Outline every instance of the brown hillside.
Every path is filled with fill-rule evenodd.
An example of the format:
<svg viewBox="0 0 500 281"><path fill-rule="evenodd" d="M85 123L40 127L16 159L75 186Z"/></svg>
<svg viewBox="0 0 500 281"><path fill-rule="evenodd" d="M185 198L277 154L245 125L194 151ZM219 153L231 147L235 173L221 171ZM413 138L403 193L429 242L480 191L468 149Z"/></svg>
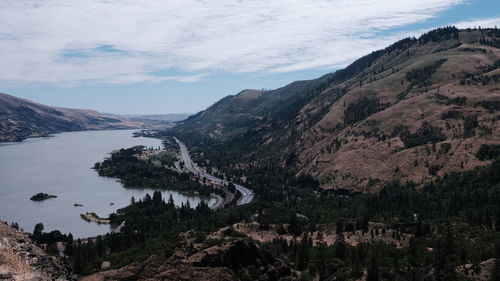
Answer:
<svg viewBox="0 0 500 281"><path fill-rule="evenodd" d="M498 107L500 100L500 84L489 82L473 82L464 79L474 73L476 77L491 77L499 69L500 49L471 42L480 35L480 31L460 32L459 40L455 39L422 45L416 44L404 52L393 51L382 56L379 60L356 77L337 86L351 89L343 97L329 106L328 113L318 122L304 133L300 141L296 145L299 152L298 165L301 171L313 174L320 180L324 188L369 189L391 180L422 182L452 171L462 171L483 164L473 156L481 144L500 143L500 129ZM407 148L397 128L405 128L411 135L424 125L424 121L441 131L444 138L434 144L426 143ZM345 124L347 108L364 98L381 103L379 110L352 124ZM425 85L411 87L407 74L440 61L444 61ZM299 119L307 120L308 110L321 107L324 102L323 96L328 96L330 90L327 90L302 109ZM475 120L472 125L465 125L467 118ZM472 127L464 130L464 126Z"/></svg>
<svg viewBox="0 0 500 281"><path fill-rule="evenodd" d="M44 105L31 101L0 93L0 142L11 141L19 141L29 137L37 137L60 132L87 130L106 129L140 128L142 123L129 121L123 118L106 115L92 110L73 109L52 107Z"/></svg>
<svg viewBox="0 0 500 281"><path fill-rule="evenodd" d="M431 31L418 38L407 38L359 59L344 69L313 80L297 81L276 90L244 92L226 97L207 109L189 118L173 129L171 133L185 139L192 146L206 147L212 145L208 152L219 151L218 159L207 159L206 165L219 165L220 170L236 170L243 175L252 168L258 169L268 163L274 163L297 174L312 174L325 189L343 189L361 191L376 191L385 183L391 181L410 181L421 183L450 172L467 170L488 163L476 160L475 153L482 144L500 143L500 29L457 30L454 26Z"/></svg>

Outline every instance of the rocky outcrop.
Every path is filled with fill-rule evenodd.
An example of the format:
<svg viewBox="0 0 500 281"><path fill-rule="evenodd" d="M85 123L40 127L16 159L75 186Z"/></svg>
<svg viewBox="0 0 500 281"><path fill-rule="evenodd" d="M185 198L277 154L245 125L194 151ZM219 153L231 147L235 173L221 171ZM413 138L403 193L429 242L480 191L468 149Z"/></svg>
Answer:
<svg viewBox="0 0 500 281"><path fill-rule="evenodd" d="M500 275L500 259L493 258L484 261L478 264L466 264L457 268L457 272L461 273L463 275L473 281L480 281L499 280L497 279ZM495 275L495 278L492 276Z"/></svg>
<svg viewBox="0 0 500 281"><path fill-rule="evenodd" d="M155 257L152 257L143 263L134 263L119 269L106 271L81 278L80 281L94 281L127 280L166 280L170 281L185 280L199 280L216 281L214 280L227 281L238 280L234 274L229 269L225 268L194 267L190 265L181 264L177 265L173 264L159 262Z"/></svg>
<svg viewBox="0 0 500 281"><path fill-rule="evenodd" d="M26 234L13 228L0 221L0 280L4 281L30 280L43 281L56 280L60 281L73 279L67 269L54 257L50 256L32 242Z"/></svg>
<svg viewBox="0 0 500 281"><path fill-rule="evenodd" d="M293 278L293 273L290 267L280 260L275 258L269 253L264 251L253 242L242 240L238 240L233 242L218 246L211 247L201 251L187 258L186 262L196 267L223 267L232 269L235 272L243 273L255 280L279 280L283 278Z"/></svg>
<svg viewBox="0 0 500 281"><path fill-rule="evenodd" d="M289 280L299 280L298 274L289 267L286 263L266 252L253 242L240 239L224 242L220 245L205 248L192 244L188 241L184 241L179 244L174 253L167 261L161 262L155 257L151 257L143 263L135 263L116 270L111 270L84 277L80 281L134 280L208 280L234 281L241 280L261 280L266 281Z"/></svg>

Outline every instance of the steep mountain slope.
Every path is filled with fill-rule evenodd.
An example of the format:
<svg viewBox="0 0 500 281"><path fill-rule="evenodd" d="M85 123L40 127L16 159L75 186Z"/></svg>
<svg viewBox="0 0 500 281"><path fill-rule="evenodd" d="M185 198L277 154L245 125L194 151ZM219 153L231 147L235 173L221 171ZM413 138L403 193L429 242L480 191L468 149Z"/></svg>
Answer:
<svg viewBox="0 0 500 281"><path fill-rule="evenodd" d="M500 29L461 30L451 27L432 31L418 38L408 38L358 60L345 69L314 80L297 82L273 91L244 91L237 95L224 98L206 110L189 118L174 129L173 134L190 136L194 145L201 142L231 151L241 151L237 160L227 159L229 167L244 169L259 164L263 161L274 161L298 174L312 174L325 189L342 189L363 191L376 190L385 183L394 180L421 183L448 172L467 170L483 163L473 156L482 144L500 143L500 48Z"/></svg>
<svg viewBox="0 0 500 281"><path fill-rule="evenodd" d="M90 110L72 109L51 107L36 103L31 101L0 93L0 142L5 141L19 141L29 137L36 137L59 132L102 129L112 129L139 128L141 123L127 121L126 119L113 117Z"/></svg>

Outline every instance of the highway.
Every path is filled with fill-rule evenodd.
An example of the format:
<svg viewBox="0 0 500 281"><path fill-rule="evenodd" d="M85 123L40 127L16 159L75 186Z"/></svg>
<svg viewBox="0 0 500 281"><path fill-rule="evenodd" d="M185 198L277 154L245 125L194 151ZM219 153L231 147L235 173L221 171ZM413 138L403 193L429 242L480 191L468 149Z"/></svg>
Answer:
<svg viewBox="0 0 500 281"><path fill-rule="evenodd" d="M199 167L194 163L190 157L188 150L185 144L178 139L174 137L175 141L177 142L180 147L181 153L181 158L184 163L184 167L193 174L197 175L201 178L205 178L213 182L225 185L227 185L229 182L223 179L218 178L205 172L204 170ZM241 195L236 205L242 205L250 203L254 198L254 193L249 189L237 184L233 183L236 189Z"/></svg>

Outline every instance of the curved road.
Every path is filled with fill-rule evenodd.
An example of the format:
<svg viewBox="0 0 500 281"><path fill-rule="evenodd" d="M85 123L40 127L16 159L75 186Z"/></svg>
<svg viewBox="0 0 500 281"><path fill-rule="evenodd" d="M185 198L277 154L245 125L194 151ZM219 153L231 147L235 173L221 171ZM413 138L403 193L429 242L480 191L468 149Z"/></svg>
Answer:
<svg viewBox="0 0 500 281"><path fill-rule="evenodd" d="M189 153L185 144L175 137L174 136L175 141L179 144L181 152L181 158L184 163L184 167L192 173L197 175L201 178L203 177L209 180L221 184L226 185L230 182L223 179L221 179L207 173L193 162L189 155ZM254 198L254 193L249 189L237 184L233 183L237 191L242 195L236 204L239 205L243 205L251 202Z"/></svg>

